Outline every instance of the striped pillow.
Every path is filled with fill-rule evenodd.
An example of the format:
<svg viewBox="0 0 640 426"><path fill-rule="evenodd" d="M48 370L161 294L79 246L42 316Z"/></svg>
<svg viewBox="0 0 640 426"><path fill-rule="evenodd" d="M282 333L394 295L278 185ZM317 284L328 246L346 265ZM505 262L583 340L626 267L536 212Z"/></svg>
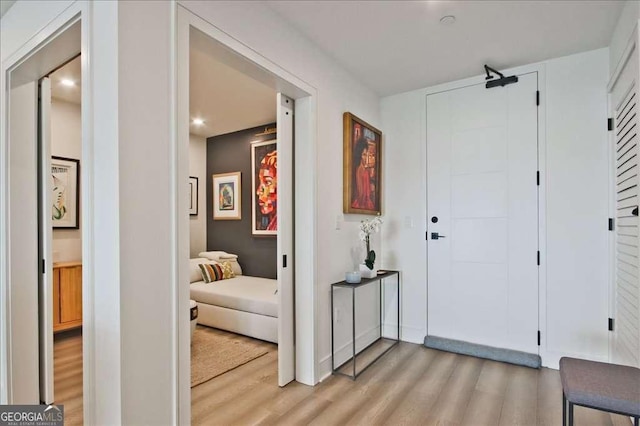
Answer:
<svg viewBox="0 0 640 426"><path fill-rule="evenodd" d="M213 264L207 263L205 264L199 264L199 266L203 281L206 283L210 283L216 281L224 279L223 270L219 264Z"/></svg>

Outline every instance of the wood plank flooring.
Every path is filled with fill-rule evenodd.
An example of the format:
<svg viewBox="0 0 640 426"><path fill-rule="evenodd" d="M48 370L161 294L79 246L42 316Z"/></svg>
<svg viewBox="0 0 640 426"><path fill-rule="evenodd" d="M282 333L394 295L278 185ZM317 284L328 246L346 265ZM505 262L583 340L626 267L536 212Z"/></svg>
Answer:
<svg viewBox="0 0 640 426"><path fill-rule="evenodd" d="M54 390L55 404L64 404L65 426L83 425L83 370L82 347L82 337L80 329L61 333L57 333L54 337Z"/></svg>
<svg viewBox="0 0 640 426"><path fill-rule="evenodd" d="M428 349L419 345L401 343L360 376L355 382L343 376L331 376L313 388L294 382L283 388L277 387L277 346L265 342L268 354L192 389L192 425L426 425L476 426L489 425L561 425L561 385L558 371L543 368L538 370ZM82 424L82 366L80 337L56 342L56 396L65 405L66 425ZM579 407L575 407L575 426L627 426L631 424L628 418Z"/></svg>

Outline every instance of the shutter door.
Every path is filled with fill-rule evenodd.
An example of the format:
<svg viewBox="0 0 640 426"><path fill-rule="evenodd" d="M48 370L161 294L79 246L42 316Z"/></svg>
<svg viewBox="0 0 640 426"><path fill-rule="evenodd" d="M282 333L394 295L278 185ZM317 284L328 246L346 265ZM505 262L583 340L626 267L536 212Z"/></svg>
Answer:
<svg viewBox="0 0 640 426"><path fill-rule="evenodd" d="M615 308L616 312L615 341L615 350L622 363L640 366L640 322L638 316L640 311L638 253L639 232L637 210L639 204L638 193L638 128L636 87L634 85L620 104L615 114L615 129L616 201L616 233L615 256L616 269L615 280Z"/></svg>

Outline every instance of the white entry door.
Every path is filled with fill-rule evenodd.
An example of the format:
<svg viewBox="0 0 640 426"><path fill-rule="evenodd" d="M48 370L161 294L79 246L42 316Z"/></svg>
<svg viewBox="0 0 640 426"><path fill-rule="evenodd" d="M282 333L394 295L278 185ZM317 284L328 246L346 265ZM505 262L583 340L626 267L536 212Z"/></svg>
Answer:
<svg viewBox="0 0 640 426"><path fill-rule="evenodd" d="M537 72L519 76L519 83L488 89L482 84L439 93L427 96L428 322L428 335L538 354L538 192L537 175L538 165L537 122Z"/></svg>
<svg viewBox="0 0 640 426"><path fill-rule="evenodd" d="M278 267L277 271L278 285L278 380L280 386L284 386L295 379L294 317L293 228L293 100L278 92L277 99L277 143L278 157L277 192L278 196L277 207L277 255Z"/></svg>

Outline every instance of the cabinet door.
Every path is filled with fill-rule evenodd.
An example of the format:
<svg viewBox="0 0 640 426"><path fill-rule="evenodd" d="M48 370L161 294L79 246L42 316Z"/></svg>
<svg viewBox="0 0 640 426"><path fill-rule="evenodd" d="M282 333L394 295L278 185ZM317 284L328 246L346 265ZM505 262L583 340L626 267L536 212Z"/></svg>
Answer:
<svg viewBox="0 0 640 426"><path fill-rule="evenodd" d="M60 322L78 321L82 319L82 266L60 268Z"/></svg>
<svg viewBox="0 0 640 426"><path fill-rule="evenodd" d="M53 271L53 326L54 328L60 324L60 268L54 268Z"/></svg>

